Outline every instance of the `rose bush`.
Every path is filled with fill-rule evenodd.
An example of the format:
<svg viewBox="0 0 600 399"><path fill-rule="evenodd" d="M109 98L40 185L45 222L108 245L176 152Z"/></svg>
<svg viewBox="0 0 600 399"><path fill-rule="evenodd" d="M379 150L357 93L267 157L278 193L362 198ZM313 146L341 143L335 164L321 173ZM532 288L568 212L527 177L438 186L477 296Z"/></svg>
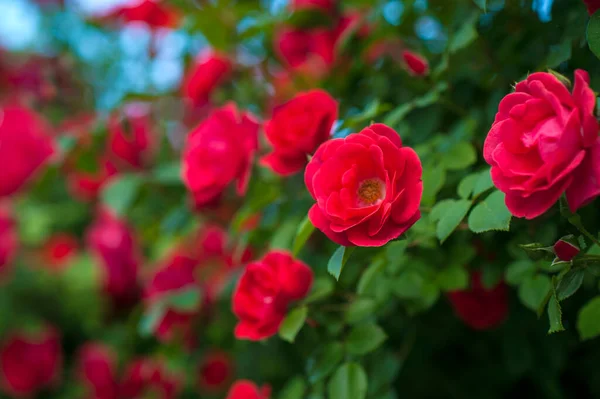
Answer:
<svg viewBox="0 0 600 399"><path fill-rule="evenodd" d="M509 1L219 0L203 1L123 0L116 4L57 0L0 2L0 398L327 399L461 398L591 398L599 396L597 339L600 335L600 247L599 170L600 12L596 1Z"/></svg>

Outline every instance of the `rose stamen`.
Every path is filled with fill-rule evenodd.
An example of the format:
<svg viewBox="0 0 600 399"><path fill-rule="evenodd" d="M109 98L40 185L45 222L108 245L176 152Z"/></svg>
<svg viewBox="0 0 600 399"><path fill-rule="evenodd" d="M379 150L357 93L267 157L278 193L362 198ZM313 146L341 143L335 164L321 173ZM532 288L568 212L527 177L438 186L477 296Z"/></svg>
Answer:
<svg viewBox="0 0 600 399"><path fill-rule="evenodd" d="M361 204L367 205L371 205L384 198L385 194L385 187L382 181L378 179L367 179L362 182L359 186L358 191L358 196Z"/></svg>

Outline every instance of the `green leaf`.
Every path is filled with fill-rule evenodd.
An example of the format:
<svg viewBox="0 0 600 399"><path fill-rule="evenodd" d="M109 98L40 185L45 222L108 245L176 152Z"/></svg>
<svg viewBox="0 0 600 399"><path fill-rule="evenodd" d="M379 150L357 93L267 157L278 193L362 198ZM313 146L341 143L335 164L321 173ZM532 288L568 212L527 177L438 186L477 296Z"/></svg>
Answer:
<svg viewBox="0 0 600 399"><path fill-rule="evenodd" d="M468 46L477 39L478 33L476 29L476 25L479 17L478 13L473 15L464 21L458 31L452 35L449 41L449 49L450 53L453 53Z"/></svg>
<svg viewBox="0 0 600 399"><path fill-rule="evenodd" d="M309 359L307 363L307 371L309 383L314 384L326 377L331 373L338 364L342 361L344 353L344 349L342 344L338 342L333 342L332 344L326 345L318 355Z"/></svg>
<svg viewBox="0 0 600 399"><path fill-rule="evenodd" d="M140 175L128 174L114 178L107 183L101 193L101 197L103 204L113 211L119 216L123 216L135 200L139 190L143 182L143 178Z"/></svg>
<svg viewBox="0 0 600 399"><path fill-rule="evenodd" d="M445 241L457 227L467 214L471 206L471 201L467 200L445 200L435 205L431 213L431 218L438 221L436 230L436 234L441 243Z"/></svg>
<svg viewBox="0 0 600 399"><path fill-rule="evenodd" d="M273 234L270 244L270 249L283 249L287 250L291 247L293 238L296 233L297 229L297 219L288 219L281 224Z"/></svg>
<svg viewBox="0 0 600 399"><path fill-rule="evenodd" d="M469 228L476 233L480 233L492 230L508 231L510 226L511 215L506 206L504 200L504 195L501 191L496 191L491 194L483 201L476 205L471 212L468 219Z"/></svg>
<svg viewBox="0 0 600 399"><path fill-rule="evenodd" d="M293 254L296 256L304 246L306 242L311 235L315 229L314 225L311 222L307 215L303 220L298 227L294 241L293 246Z"/></svg>
<svg viewBox="0 0 600 399"><path fill-rule="evenodd" d="M471 143L462 141L452 146L449 150L444 156L441 161L445 168L451 170L459 170L464 169L475 163L477 159L477 155L475 149Z"/></svg>
<svg viewBox="0 0 600 399"><path fill-rule="evenodd" d="M318 301L327 297L334 291L335 285L331 278L327 277L319 277L314 281L313 286L311 292L303 302L306 304Z"/></svg>
<svg viewBox="0 0 600 399"><path fill-rule="evenodd" d="M160 166L152 171L152 177L154 181L164 184L182 184L181 173L181 164L178 160L177 162L168 163Z"/></svg>
<svg viewBox="0 0 600 399"><path fill-rule="evenodd" d="M376 300L369 298L359 298L351 303L346 310L345 315L345 321L350 324L356 323L372 315L377 306Z"/></svg>
<svg viewBox="0 0 600 399"><path fill-rule="evenodd" d="M551 46L549 53L545 61L545 66L548 68L553 68L559 65L563 62L568 60L571 58L572 50L572 44L571 40L567 39L557 45Z"/></svg>
<svg viewBox="0 0 600 399"><path fill-rule="evenodd" d="M191 312L197 310L201 305L202 301L202 297L200 288L196 287L192 287L178 291L167 296L165 300L165 304L174 309L183 312Z"/></svg>
<svg viewBox="0 0 600 399"><path fill-rule="evenodd" d="M537 275L530 278L525 279L519 287L518 294L521 301L525 306L534 311L537 311L544 303L552 288L552 284L550 278L544 275Z"/></svg>
<svg viewBox="0 0 600 399"><path fill-rule="evenodd" d="M354 327L351 331L346 340L346 346L349 353L356 355L364 355L375 350L384 342L387 337L382 328L373 323L367 323Z"/></svg>
<svg viewBox="0 0 600 399"><path fill-rule="evenodd" d="M476 5L485 13L487 12L486 8L487 4L487 0L473 0Z"/></svg>
<svg viewBox="0 0 600 399"><path fill-rule="evenodd" d="M479 174L470 174L463 178L460 182L458 186L457 192L460 197L464 199L468 199L471 195L473 191L476 182L479 178Z"/></svg>
<svg viewBox="0 0 600 399"><path fill-rule="evenodd" d="M414 271L408 271L401 274L394 282L393 289L394 287L394 292L398 297L406 299L415 299L420 297L423 289L424 283L424 278L418 273Z"/></svg>
<svg viewBox="0 0 600 399"><path fill-rule="evenodd" d="M587 39L590 50L596 55L596 57L600 58L600 9L591 16L587 28Z"/></svg>
<svg viewBox="0 0 600 399"><path fill-rule="evenodd" d="M296 336L304 324L308 313L308 308L305 306L301 306L291 311L286 317L281 324L279 331L279 336L284 340L293 343Z"/></svg>
<svg viewBox="0 0 600 399"><path fill-rule="evenodd" d="M464 267L456 266L443 268L437 275L436 280L438 286L444 291L452 291L461 290L467 288L469 281L469 275Z"/></svg>
<svg viewBox="0 0 600 399"><path fill-rule="evenodd" d="M562 323L562 313L560 305L555 295L552 295L548 303L548 314L549 322L550 326L548 332L550 334L562 331L566 330L565 329Z"/></svg>
<svg viewBox="0 0 600 399"><path fill-rule="evenodd" d="M528 278L532 278L535 272L535 265L531 261L525 260L521 260L510 264L506 270L506 281L511 285L515 286L521 284L524 280Z"/></svg>
<svg viewBox="0 0 600 399"><path fill-rule="evenodd" d="M584 276L584 269L578 269L576 270L572 270L566 273L561 280L560 280L556 289L556 294L559 301L562 301L567 298L571 296L579 289L582 284Z"/></svg>
<svg viewBox="0 0 600 399"><path fill-rule="evenodd" d="M446 172L444 168L440 165L429 165L424 168L422 177L423 185L423 190L422 199L423 203L429 204L433 204L435 202L435 198L438 192L440 191L444 184L446 179Z"/></svg>
<svg viewBox="0 0 600 399"><path fill-rule="evenodd" d="M290 380L284 387L278 397L280 399L303 399L307 388L306 383L302 377L298 376Z"/></svg>
<svg viewBox="0 0 600 399"><path fill-rule="evenodd" d="M473 188L473 197L477 197L480 194L486 191L494 186L491 176L490 169L487 169L481 172L480 172L476 181Z"/></svg>
<svg viewBox="0 0 600 399"><path fill-rule="evenodd" d="M579 312L577 323L577 329L582 340L585 340L597 337L600 333L600 296L597 296L589 301Z"/></svg>
<svg viewBox="0 0 600 399"><path fill-rule="evenodd" d="M344 364L338 368L329 383L328 390L329 398L342 399L365 399L367 391L368 383L367 376L363 368L359 364L352 362Z"/></svg>
<svg viewBox="0 0 600 399"><path fill-rule="evenodd" d="M334 276L338 281L344 266L352 252L354 251L355 247L349 247L339 246L329 260L328 262L327 269L330 274Z"/></svg>
<svg viewBox="0 0 600 399"><path fill-rule="evenodd" d="M533 243L529 244L522 244L518 246L523 249L527 254L529 258L535 261L539 260L543 260L552 261L556 257L554 253L553 248L544 245L540 243Z"/></svg>
<svg viewBox="0 0 600 399"><path fill-rule="evenodd" d="M139 322L138 327L138 331L141 336L149 336L153 334L156 329L163 318L167 310L163 304L159 302L152 306L144 313Z"/></svg>
<svg viewBox="0 0 600 399"><path fill-rule="evenodd" d="M382 261L377 261L372 264L362 273L361 277L357 286L357 295L365 295L366 293L371 291L376 281L376 277L380 275L384 269L386 263Z"/></svg>

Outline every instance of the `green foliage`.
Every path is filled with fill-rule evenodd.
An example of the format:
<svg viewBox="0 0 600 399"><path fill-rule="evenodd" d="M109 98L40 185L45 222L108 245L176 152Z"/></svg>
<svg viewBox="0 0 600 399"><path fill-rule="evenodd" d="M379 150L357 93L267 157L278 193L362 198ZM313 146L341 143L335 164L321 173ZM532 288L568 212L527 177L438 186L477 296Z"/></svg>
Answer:
<svg viewBox="0 0 600 399"><path fill-rule="evenodd" d="M359 364L351 362L352 363L345 363L336 370L328 385L328 389L329 397L343 399L362 399L366 398L367 389L368 383L367 376L363 368Z"/></svg>
<svg viewBox="0 0 600 399"><path fill-rule="evenodd" d="M143 183L143 178L137 175L122 175L109 182L102 191L102 202L110 209L114 211L116 215L121 216L127 212L135 200L138 193Z"/></svg>
<svg viewBox="0 0 600 399"><path fill-rule="evenodd" d="M600 59L600 11L597 11L590 19L587 28L587 39L590 50Z"/></svg>
<svg viewBox="0 0 600 399"><path fill-rule="evenodd" d="M496 191L488 196L486 199L476 205L471 212L468 219L468 225L471 230L476 233L480 233L492 230L508 231L510 226L510 221L512 216L504 203L504 194L498 191Z"/></svg>
<svg viewBox="0 0 600 399"><path fill-rule="evenodd" d="M279 329L279 336L286 341L290 342L294 342L296 336L304 324L308 313L308 309L305 305L295 309L290 312L283 321Z"/></svg>
<svg viewBox="0 0 600 399"><path fill-rule="evenodd" d="M596 297L591 300L580 310L577 321L577 329L580 335L581 339L585 340L597 337L600 333L600 297Z"/></svg>
<svg viewBox="0 0 600 399"><path fill-rule="evenodd" d="M375 324L369 323L365 323L354 327L350 332L346 340L347 351L352 354L357 355L364 355L378 348L386 339L386 334L380 327Z"/></svg>
<svg viewBox="0 0 600 399"><path fill-rule="evenodd" d="M339 246L336 250L331 257L327 265L327 269L330 274L335 277L336 280L339 280L343 268L351 254L355 248L353 247L349 247Z"/></svg>

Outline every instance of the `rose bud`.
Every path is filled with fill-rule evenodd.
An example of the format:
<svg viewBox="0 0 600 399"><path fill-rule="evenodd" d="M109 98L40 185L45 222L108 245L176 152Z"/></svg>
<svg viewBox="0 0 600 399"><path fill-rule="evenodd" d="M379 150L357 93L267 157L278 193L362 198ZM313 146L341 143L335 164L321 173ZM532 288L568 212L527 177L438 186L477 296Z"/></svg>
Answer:
<svg viewBox="0 0 600 399"><path fill-rule="evenodd" d="M19 106L7 106L0 108L0 157L3 163L0 181L0 198L14 194L20 190L42 170L54 152L53 144L50 134L50 129L44 120L32 111Z"/></svg>
<svg viewBox="0 0 600 399"><path fill-rule="evenodd" d="M156 142L151 124L148 107L144 104L133 103L126 106L121 115L113 114L110 118L108 124L108 153L115 162L115 164L122 164L126 167L130 168L141 169L148 163L151 153L155 146Z"/></svg>
<svg viewBox="0 0 600 399"><path fill-rule="evenodd" d="M381 246L398 237L411 227L420 217L419 207L423 190L421 161L413 149L403 146L400 138L394 130L382 124L374 124L357 133L352 134L343 139L335 139L327 141L320 146L306 168L305 173L305 183L316 204L312 206L308 215L312 223L333 241L343 246Z"/></svg>
<svg viewBox="0 0 600 399"><path fill-rule="evenodd" d="M133 362L126 370L123 381L121 385L119 398L139 398L148 395L153 398L160 399L174 399L178 396L181 386L180 380L175 376L169 373L158 361L147 359L141 359Z"/></svg>
<svg viewBox="0 0 600 399"><path fill-rule="evenodd" d="M516 85L515 92L504 97L499 104L498 113L485 141L483 154L487 163L491 165L491 177L495 186L506 195L505 200L508 209L514 216L532 219L546 212L565 192L570 211L574 212L600 194L600 151L599 124L595 117L596 97L589 85L589 74L578 69L575 73L575 84L571 94L563 83L550 73L534 73Z"/></svg>
<svg viewBox="0 0 600 399"><path fill-rule="evenodd" d="M313 279L313 272L307 265L283 251L271 251L261 260L248 264L233 294L233 311L239 320L234 333L237 339L259 340L267 338L275 334L286 315L290 304L305 297L308 293L311 287Z"/></svg>
<svg viewBox="0 0 600 399"><path fill-rule="evenodd" d="M597 10L600 10L600 0L583 0L588 10L589 15L593 15Z"/></svg>
<svg viewBox="0 0 600 399"><path fill-rule="evenodd" d="M566 262L571 261L580 252L580 248L576 245L563 238L561 238L554 244L553 248L554 252L559 259Z"/></svg>
<svg viewBox="0 0 600 399"><path fill-rule="evenodd" d="M409 73L415 76L426 76L429 72L429 65L426 59L420 55L414 52L405 49L402 53L402 58L404 62L406 68Z"/></svg>
<svg viewBox="0 0 600 399"><path fill-rule="evenodd" d="M15 255L18 245L18 235L15 221L12 216L8 207L0 204L0 275L8 268Z"/></svg>
<svg viewBox="0 0 600 399"><path fill-rule="evenodd" d="M338 104L329 94L321 90L314 90L299 94L289 101L280 106L275 108L272 117L265 125L265 133L273 148L273 152L262 158L261 163L272 169L275 173L285 176L301 171L307 163L307 155L311 154L324 142L330 137L332 127L338 115Z"/></svg>
<svg viewBox="0 0 600 399"><path fill-rule="evenodd" d="M217 351L206 355L202 361L199 368L199 383L200 387L203 392L215 392L217 393L223 391L232 377L234 372L234 366L231 358L226 353Z"/></svg>
<svg viewBox="0 0 600 399"><path fill-rule="evenodd" d="M79 379L82 381L87 393L86 397L97 399L118 399L119 383L116 374L116 357L114 352L109 348L101 344L91 343L83 346L79 355Z"/></svg>
<svg viewBox="0 0 600 399"><path fill-rule="evenodd" d="M270 399L271 390L270 386L266 385L260 388L257 385L250 381L244 380L239 380L231 387L226 398L227 399Z"/></svg>
<svg viewBox="0 0 600 399"><path fill-rule="evenodd" d="M76 170L72 170L68 171L67 182L70 193L79 200L84 201L91 201L97 198L104 185L113 177L118 173L117 169L112 162L106 159L100 159L99 162L97 171L92 172Z"/></svg>
<svg viewBox="0 0 600 399"><path fill-rule="evenodd" d="M231 183L235 182L237 193L242 196L246 191L251 172L254 155L258 147L258 124L250 113L239 112L235 104L231 103L226 106L213 111L210 116L192 131L187 138L182 158L182 179L194 198L197 206L213 203L218 200L223 192Z"/></svg>
<svg viewBox="0 0 600 399"><path fill-rule="evenodd" d="M503 323L507 316L508 312L508 290L506 284L502 281L494 287L490 289L484 287L481 281L481 273L477 272L473 272L471 276L471 286L466 290L452 292L448 293L448 297L455 312L459 318L472 328L478 330L485 330L493 328Z"/></svg>
<svg viewBox="0 0 600 399"><path fill-rule="evenodd" d="M62 367L62 353L58 332L51 327L46 327L41 330L34 332L13 333L5 340L0 351L0 383L4 392L15 397L33 396L40 391L54 387L59 381Z"/></svg>
<svg viewBox="0 0 600 399"><path fill-rule="evenodd" d="M183 94L192 101L195 106L199 106L208 102L213 91L231 74L232 68L232 62L223 54L211 51L202 52L196 60L192 68L188 73L184 81L183 88Z"/></svg>
<svg viewBox="0 0 600 399"><path fill-rule="evenodd" d="M104 291L118 304L125 306L130 305L138 299L140 291L138 280L138 274L140 262L139 250L135 241L134 233L124 221L118 219L107 210L103 210L87 232L86 237L88 247L95 257L103 275L103 283Z"/></svg>

